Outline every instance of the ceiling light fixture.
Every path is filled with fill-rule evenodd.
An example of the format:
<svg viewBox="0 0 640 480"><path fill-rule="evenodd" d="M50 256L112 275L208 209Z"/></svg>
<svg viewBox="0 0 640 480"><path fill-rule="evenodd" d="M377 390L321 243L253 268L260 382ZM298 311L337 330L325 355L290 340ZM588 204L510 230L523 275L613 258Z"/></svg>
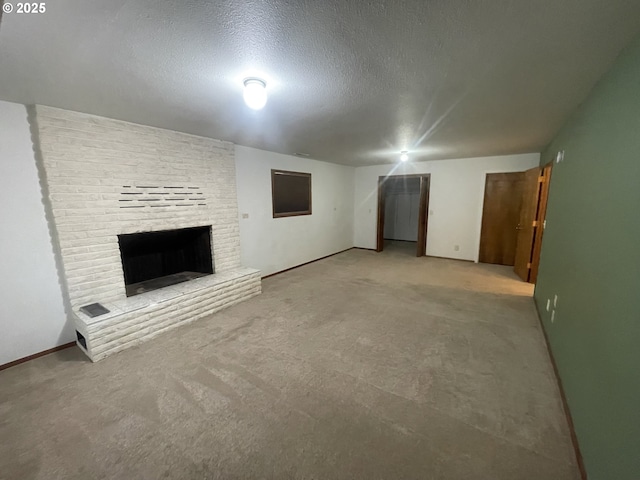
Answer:
<svg viewBox="0 0 640 480"><path fill-rule="evenodd" d="M244 90L243 97L245 102L248 107L255 110L259 110L263 108L267 102L266 81L253 77L244 79Z"/></svg>
<svg viewBox="0 0 640 480"><path fill-rule="evenodd" d="M402 151L400 157L400 161L405 162L408 160L409 156L407 151Z"/></svg>

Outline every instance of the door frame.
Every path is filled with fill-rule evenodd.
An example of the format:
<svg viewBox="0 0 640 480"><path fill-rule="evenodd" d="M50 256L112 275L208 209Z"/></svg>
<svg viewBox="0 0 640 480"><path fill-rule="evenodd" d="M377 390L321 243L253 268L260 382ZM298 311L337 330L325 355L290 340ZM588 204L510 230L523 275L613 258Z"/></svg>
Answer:
<svg viewBox="0 0 640 480"><path fill-rule="evenodd" d="M430 174L406 174L404 175L394 175L380 176L378 179L377 224L376 241L376 252L382 252L384 248L385 195L385 187L388 179L409 178L420 178L420 196L418 226L418 233L416 257L426 256L426 246L428 226L428 212L430 192Z"/></svg>

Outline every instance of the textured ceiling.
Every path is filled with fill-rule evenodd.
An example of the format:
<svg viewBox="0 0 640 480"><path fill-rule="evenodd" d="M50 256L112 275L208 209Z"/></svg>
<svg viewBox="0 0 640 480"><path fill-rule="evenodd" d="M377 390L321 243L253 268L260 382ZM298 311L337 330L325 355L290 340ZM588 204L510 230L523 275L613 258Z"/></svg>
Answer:
<svg viewBox="0 0 640 480"><path fill-rule="evenodd" d="M437 159L540 151L611 64L624 46L640 31L640 0L418 0L394 1L318 0L262 1L56 0L46 2L46 14L5 14L0 25L0 99L28 104L38 103L191 133L284 153L304 152L317 159L357 166L397 161L399 150L410 150L412 159ZM263 111L250 111L242 101L242 78L259 75L268 81L269 101Z"/></svg>

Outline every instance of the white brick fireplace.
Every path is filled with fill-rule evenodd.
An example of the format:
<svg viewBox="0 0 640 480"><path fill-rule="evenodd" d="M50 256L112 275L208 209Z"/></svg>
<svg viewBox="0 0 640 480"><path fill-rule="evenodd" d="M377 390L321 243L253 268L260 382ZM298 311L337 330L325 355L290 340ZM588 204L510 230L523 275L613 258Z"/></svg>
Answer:
<svg viewBox="0 0 640 480"><path fill-rule="evenodd" d="M68 294L81 347L93 361L139 343L167 330L202 317L260 293L260 271L240 266L240 247L235 174L234 151L231 143L47 107L35 106L35 119L39 145ZM117 235L210 226L214 274L127 298ZM81 306L98 302L110 312L91 318L79 311Z"/></svg>

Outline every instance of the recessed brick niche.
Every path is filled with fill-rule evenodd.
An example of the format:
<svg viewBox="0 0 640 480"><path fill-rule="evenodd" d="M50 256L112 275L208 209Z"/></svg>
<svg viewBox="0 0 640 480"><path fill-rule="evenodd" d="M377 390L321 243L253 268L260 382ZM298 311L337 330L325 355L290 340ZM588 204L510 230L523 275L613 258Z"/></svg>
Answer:
<svg viewBox="0 0 640 480"><path fill-rule="evenodd" d="M68 293L81 349L94 361L149 339L162 332L202 317L260 293L260 271L240 266L240 248L233 144L226 142L42 106L35 106L35 118L39 144ZM210 243L213 274L197 276L190 280L128 297L119 239L131 234L196 228L210 228ZM110 313L91 318L80 311L80 306L101 303Z"/></svg>

